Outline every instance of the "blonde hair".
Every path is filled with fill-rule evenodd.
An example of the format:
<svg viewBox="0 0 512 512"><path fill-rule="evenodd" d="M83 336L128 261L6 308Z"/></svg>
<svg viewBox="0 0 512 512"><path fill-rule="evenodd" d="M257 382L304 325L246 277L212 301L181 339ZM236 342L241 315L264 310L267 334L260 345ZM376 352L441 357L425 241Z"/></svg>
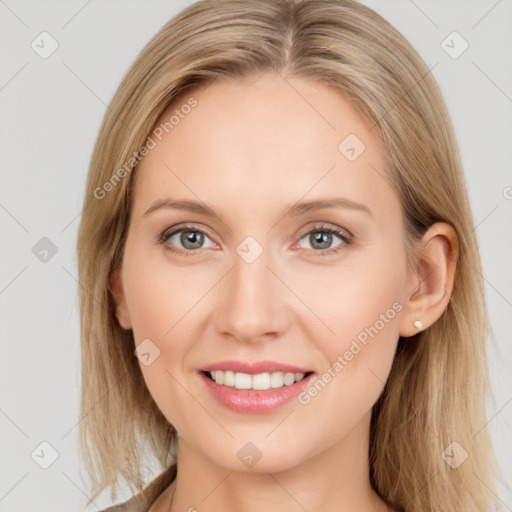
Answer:
<svg viewBox="0 0 512 512"><path fill-rule="evenodd" d="M176 432L155 404L144 382L134 350L133 334L118 325L109 277L119 267L123 254L139 153L163 112L178 97L216 80L234 79L266 71L322 82L337 89L357 107L385 148L389 176L400 197L404 216L404 240L410 265L415 265L414 245L434 222L443 221L452 225L458 235L459 255L453 291L448 306L438 321L420 334L400 340L390 376L372 414L369 455L371 484L378 494L394 508L409 512L490 510L496 503L494 480L500 476L486 425L485 400L492 397L487 368L486 339L494 340L487 314L478 248L455 136L443 98L429 69L407 40L376 12L352 0L201 0L184 9L164 26L143 49L123 79L106 112L91 159L77 245L82 343L81 452L91 483L93 499L110 486L114 500L120 476L136 491L144 488L143 459L149 452L165 470L150 491L146 488L147 504L151 504L176 475L175 453ZM467 460L455 469L443 460L442 451L454 441L470 454Z"/></svg>

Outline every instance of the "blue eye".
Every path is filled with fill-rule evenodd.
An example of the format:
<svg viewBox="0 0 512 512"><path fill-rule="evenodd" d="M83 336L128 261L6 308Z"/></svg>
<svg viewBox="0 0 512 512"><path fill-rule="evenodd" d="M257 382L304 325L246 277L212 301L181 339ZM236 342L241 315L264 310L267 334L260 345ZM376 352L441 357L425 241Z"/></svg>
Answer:
<svg viewBox="0 0 512 512"><path fill-rule="evenodd" d="M161 244L165 244L173 238L179 235L177 238L183 249L176 249L172 246L177 244L175 240L172 245L166 245L166 247L169 251L186 255L192 255L196 252L190 252L202 248L205 238L209 238L205 231L192 227L185 226L173 231L163 233L160 239Z"/></svg>
<svg viewBox="0 0 512 512"><path fill-rule="evenodd" d="M208 235L207 231L191 226L182 226L177 229L170 231L165 231L160 235L159 242L169 251L180 255L191 256L197 254L199 249L210 248L215 246ZM340 228L326 225L321 225L312 228L301 236L300 240L307 239L315 256L324 256L337 253L352 242L352 235ZM333 248L329 248L333 242L333 234L342 241ZM204 246L205 240L210 240L210 245L206 247ZM175 248L179 243L181 247Z"/></svg>
<svg viewBox="0 0 512 512"><path fill-rule="evenodd" d="M350 245L352 238L348 233L336 227L332 227L324 225L322 226L317 226L309 230L301 239L302 240L306 239L309 243L311 248L315 249L316 248L322 251L315 251L317 256L323 256L336 253L342 250L344 246ZM342 241L333 248L329 248L333 242L333 234Z"/></svg>

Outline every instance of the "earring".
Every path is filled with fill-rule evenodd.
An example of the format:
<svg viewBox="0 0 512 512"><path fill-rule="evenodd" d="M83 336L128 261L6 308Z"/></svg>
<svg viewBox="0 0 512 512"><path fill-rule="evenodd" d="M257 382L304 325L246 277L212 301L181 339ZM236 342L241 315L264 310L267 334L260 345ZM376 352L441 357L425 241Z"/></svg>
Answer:
<svg viewBox="0 0 512 512"><path fill-rule="evenodd" d="M417 320L413 322L414 327L416 327L418 329L422 329L423 327L423 325L421 321L419 320Z"/></svg>

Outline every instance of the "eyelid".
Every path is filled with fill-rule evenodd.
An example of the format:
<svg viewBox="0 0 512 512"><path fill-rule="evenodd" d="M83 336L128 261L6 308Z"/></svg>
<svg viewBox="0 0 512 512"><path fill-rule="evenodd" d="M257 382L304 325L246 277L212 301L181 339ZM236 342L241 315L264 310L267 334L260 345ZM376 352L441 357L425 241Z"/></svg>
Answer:
<svg viewBox="0 0 512 512"><path fill-rule="evenodd" d="M327 230L331 230L335 232L339 232L341 234L345 234L346 238L352 240L354 237L354 235L346 229L330 223L329 222L325 222L319 221L321 222L314 223L303 228L296 234L300 239L304 237L303 236L308 234L313 231L320 231L323 229Z"/></svg>
<svg viewBox="0 0 512 512"><path fill-rule="evenodd" d="M336 236L341 240L341 243L333 247L326 249L317 251L310 249L299 248L295 250L306 250L307 253L311 253L313 258L330 257L334 257L345 251L353 244L355 237L347 230L336 225L332 225L324 222L325 223L317 224L304 228L305 230L298 237L298 241L294 244L293 248L296 248L300 243L302 239L315 232L326 232Z"/></svg>
<svg viewBox="0 0 512 512"><path fill-rule="evenodd" d="M215 236L213 236L208 228L202 227L198 227L197 225L190 223L183 224L179 224L171 227L163 231L159 239L163 243L172 236L177 233L181 231L196 231L201 232L208 236L214 243Z"/></svg>
<svg viewBox="0 0 512 512"><path fill-rule="evenodd" d="M313 251L317 256L328 255L332 253L337 253L340 249L335 248L341 246L347 246L351 244L355 238L353 234L347 230L331 223L321 221L308 225L301 229L294 237L298 238L293 247L294 247L307 235L316 231L320 232L322 231L329 232L337 236L341 239L342 243L332 248L319 251ZM176 248L166 245L169 238L182 231L196 231L205 234L215 245L219 245L211 234L209 229L204 227L198 227L193 223L184 223L169 228L163 231L159 238L159 242L166 247L170 251L182 255L194 255L203 250L202 248L191 250Z"/></svg>

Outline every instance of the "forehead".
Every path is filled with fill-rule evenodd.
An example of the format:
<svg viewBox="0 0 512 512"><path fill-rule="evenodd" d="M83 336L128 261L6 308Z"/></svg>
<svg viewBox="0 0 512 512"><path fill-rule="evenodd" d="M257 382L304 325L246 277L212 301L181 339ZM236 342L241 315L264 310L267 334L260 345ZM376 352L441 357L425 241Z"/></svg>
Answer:
<svg viewBox="0 0 512 512"><path fill-rule="evenodd" d="M166 194L175 197L182 196L208 199L208 203L223 202L226 197L250 199L250 195L272 197L278 202L296 202L305 194L319 194L337 191L360 202L378 194L394 194L386 183L382 145L353 104L334 88L320 82L294 77L283 77L276 73L269 72L262 75L213 82L206 86L182 92L164 112L155 127L160 127L159 137L151 135L156 145L142 160L136 170L137 178L135 209L143 209L149 201Z"/></svg>

